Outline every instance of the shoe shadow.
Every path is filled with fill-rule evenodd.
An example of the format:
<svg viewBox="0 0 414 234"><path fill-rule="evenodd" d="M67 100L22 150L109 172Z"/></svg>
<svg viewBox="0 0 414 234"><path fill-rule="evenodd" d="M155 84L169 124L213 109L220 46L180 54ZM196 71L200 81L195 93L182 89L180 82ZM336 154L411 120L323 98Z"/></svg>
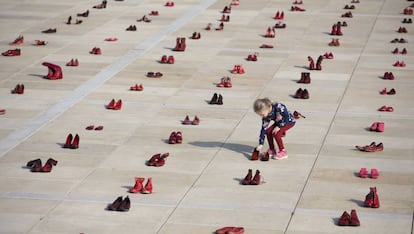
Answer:
<svg viewBox="0 0 414 234"><path fill-rule="evenodd" d="M366 127L365 130L371 132L372 132L370 127Z"/></svg>
<svg viewBox="0 0 414 234"><path fill-rule="evenodd" d="M338 226L340 225L338 225L339 219L340 218L335 217L336 218L332 218L333 225L334 224Z"/></svg>
<svg viewBox="0 0 414 234"><path fill-rule="evenodd" d="M360 207L365 207L364 203L365 202L360 200L354 199L349 199L349 201L353 202L359 206Z"/></svg>
<svg viewBox="0 0 414 234"><path fill-rule="evenodd" d="M223 148L239 153L243 154L244 158L250 159L251 155L251 153L254 147L248 145L233 143L226 143L215 141L192 141L194 142L189 142L190 145L207 148Z"/></svg>
<svg viewBox="0 0 414 234"><path fill-rule="evenodd" d="M28 74L31 76L37 77L45 79L44 76L45 75L35 74Z"/></svg>
<svg viewBox="0 0 414 234"><path fill-rule="evenodd" d="M300 66L296 65L293 67L298 68L302 68L308 70L309 70L309 66Z"/></svg>

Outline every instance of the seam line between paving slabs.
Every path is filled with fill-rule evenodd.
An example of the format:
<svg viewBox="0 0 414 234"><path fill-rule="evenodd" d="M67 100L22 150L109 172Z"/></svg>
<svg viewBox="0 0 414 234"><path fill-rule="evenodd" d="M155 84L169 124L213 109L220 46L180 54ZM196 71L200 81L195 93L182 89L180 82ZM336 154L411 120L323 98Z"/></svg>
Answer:
<svg viewBox="0 0 414 234"><path fill-rule="evenodd" d="M305 181L304 185L292 212L284 232L285 234L288 231L294 215L297 211L304 210L298 207L300 202L304 194L304 192L308 184L309 184L311 175L315 167L327 138L332 128L332 126L337 116L338 116L339 110L341 106L350 84L353 76L359 64L361 57L365 51L370 38L372 38L372 34L381 12L382 12L384 7L385 1L383 1L381 8L376 15L371 16L375 16L375 20L370 30L369 35L365 41L365 44L356 61L346 85L335 111L335 112L328 129L325 135L318 151L316 157L309 173ZM340 215L340 213L337 214Z"/></svg>
<svg viewBox="0 0 414 234"><path fill-rule="evenodd" d="M77 88L67 96L63 98L53 106L44 112L40 114L21 128L12 132L5 138L0 141L0 159L8 152L28 138L45 125L57 118L74 105L80 101L97 87L113 77L116 74L143 54L157 44L168 35L175 31L186 24L194 17L213 4L217 0L205 0L195 7L190 11L150 37L125 54L116 61L105 68L91 79L87 81Z"/></svg>

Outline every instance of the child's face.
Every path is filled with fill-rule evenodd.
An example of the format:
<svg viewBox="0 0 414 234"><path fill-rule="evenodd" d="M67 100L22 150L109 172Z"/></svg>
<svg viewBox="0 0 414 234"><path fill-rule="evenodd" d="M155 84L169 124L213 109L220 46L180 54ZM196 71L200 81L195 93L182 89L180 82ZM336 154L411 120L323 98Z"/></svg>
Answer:
<svg viewBox="0 0 414 234"><path fill-rule="evenodd" d="M258 115L263 118L267 116L268 116L271 111L271 108L265 108L261 111L257 112Z"/></svg>

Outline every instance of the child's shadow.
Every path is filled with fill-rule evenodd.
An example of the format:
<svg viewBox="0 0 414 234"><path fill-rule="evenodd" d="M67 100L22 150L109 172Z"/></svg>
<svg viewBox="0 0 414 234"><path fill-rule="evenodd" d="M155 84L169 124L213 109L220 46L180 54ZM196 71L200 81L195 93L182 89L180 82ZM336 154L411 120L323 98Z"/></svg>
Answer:
<svg viewBox="0 0 414 234"><path fill-rule="evenodd" d="M248 145L233 143L226 143L215 141L192 141L194 142L189 142L190 145L207 148L216 148L221 147L226 149L231 150L235 152L243 154L246 158L250 159L251 153L253 149L253 147Z"/></svg>

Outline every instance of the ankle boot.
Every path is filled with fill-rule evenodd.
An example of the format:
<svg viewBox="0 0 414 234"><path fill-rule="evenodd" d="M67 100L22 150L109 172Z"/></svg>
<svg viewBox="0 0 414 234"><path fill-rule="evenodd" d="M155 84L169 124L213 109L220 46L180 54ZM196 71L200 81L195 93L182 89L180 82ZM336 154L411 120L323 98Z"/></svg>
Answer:
<svg viewBox="0 0 414 234"><path fill-rule="evenodd" d="M350 225L350 221L351 217L346 211L344 211L340 218L338 220L338 225L341 226L348 226Z"/></svg>
<svg viewBox="0 0 414 234"><path fill-rule="evenodd" d="M368 207L375 208L379 208L380 206L379 200L378 196L376 192L376 187L370 187L370 191L366 196L364 203L365 206Z"/></svg>
<svg viewBox="0 0 414 234"><path fill-rule="evenodd" d="M132 193L137 193L142 190L143 186L142 184L144 180L144 178L138 177L135 178L135 183L134 187L130 188L129 192Z"/></svg>
<svg viewBox="0 0 414 234"><path fill-rule="evenodd" d="M130 207L130 200L128 196L126 196L126 197L121 203L117 210L118 211L124 212L129 211Z"/></svg>
<svg viewBox="0 0 414 234"><path fill-rule="evenodd" d="M152 193L153 188L152 183L152 177L149 177L147 180L147 182L145 186L141 189L141 193L145 194L149 194Z"/></svg>
<svg viewBox="0 0 414 234"><path fill-rule="evenodd" d="M63 144L63 148L70 148L72 144L72 140L73 138L72 134L69 134L66 139L66 141L64 145Z"/></svg>
<svg viewBox="0 0 414 234"><path fill-rule="evenodd" d="M242 181L241 180L242 185L250 185L252 180L252 169L248 169L248 173Z"/></svg>
<svg viewBox="0 0 414 234"><path fill-rule="evenodd" d="M41 172L47 172L45 173L51 172L52 168L52 167L57 165L58 161L55 160L51 158L50 157L42 168Z"/></svg>
<svg viewBox="0 0 414 234"><path fill-rule="evenodd" d="M118 210L118 209L120 206L123 200L122 196L119 196L115 201L107 206L107 209L110 210L114 211Z"/></svg>
<svg viewBox="0 0 414 234"><path fill-rule="evenodd" d="M349 225L352 226L360 226L360 222L355 209L353 209L352 208L350 217L350 221Z"/></svg>
<svg viewBox="0 0 414 234"><path fill-rule="evenodd" d="M254 179L252 179L250 184L253 185L259 185L261 181L260 171L258 170L256 170L256 172L253 178Z"/></svg>
<svg viewBox="0 0 414 234"><path fill-rule="evenodd" d="M251 160L258 160L259 158L259 154L260 152L256 149L254 149L251 156Z"/></svg>

